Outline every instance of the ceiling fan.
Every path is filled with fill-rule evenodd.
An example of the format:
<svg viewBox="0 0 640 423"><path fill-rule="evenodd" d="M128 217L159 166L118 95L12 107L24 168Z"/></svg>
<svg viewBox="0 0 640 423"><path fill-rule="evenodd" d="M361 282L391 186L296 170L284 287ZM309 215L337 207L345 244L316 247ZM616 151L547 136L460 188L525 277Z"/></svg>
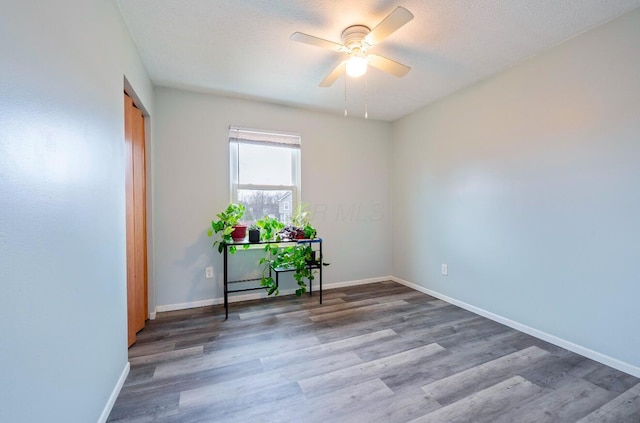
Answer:
<svg viewBox="0 0 640 423"><path fill-rule="evenodd" d="M320 84L321 87L329 87L344 73L352 77L359 77L365 73L369 65L399 77L404 76L411 68L405 65L379 55L369 53L368 50L383 40L410 21L414 17L412 13L403 7L398 7L372 29L363 25L355 25L347 27L342 33L342 44L299 32L295 32L290 36L291 40L308 44L347 54L349 58L344 60L331 71Z"/></svg>

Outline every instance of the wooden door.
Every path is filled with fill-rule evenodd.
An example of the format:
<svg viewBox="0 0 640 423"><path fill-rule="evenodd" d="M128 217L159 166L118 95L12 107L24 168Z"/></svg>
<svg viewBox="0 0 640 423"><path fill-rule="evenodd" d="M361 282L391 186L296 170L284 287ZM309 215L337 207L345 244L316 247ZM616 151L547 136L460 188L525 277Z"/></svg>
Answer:
<svg viewBox="0 0 640 423"><path fill-rule="evenodd" d="M125 93L125 149L126 215L127 293L128 329L128 345L131 346L136 341L136 333L144 327L148 314L147 275L146 234L146 186L144 117L140 109L136 108L131 98Z"/></svg>

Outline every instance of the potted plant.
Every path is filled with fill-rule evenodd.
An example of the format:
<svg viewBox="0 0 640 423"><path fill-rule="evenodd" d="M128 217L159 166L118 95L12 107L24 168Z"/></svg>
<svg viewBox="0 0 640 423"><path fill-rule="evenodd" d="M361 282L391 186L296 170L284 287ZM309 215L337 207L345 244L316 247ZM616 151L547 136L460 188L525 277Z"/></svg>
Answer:
<svg viewBox="0 0 640 423"><path fill-rule="evenodd" d="M294 221L296 225L286 225L273 216L267 216L249 228L249 241L253 243L261 241L272 242L265 245L266 255L259 261L263 266L261 284L267 291L269 295L279 295L278 289L273 279L269 274L269 269L274 268L292 270L298 285L295 295L300 296L307 291L305 280L313 281L314 277L313 273L314 269L313 264L318 265L320 261L309 243L299 243L280 248L275 242L302 239L313 239L316 235L316 230L310 225L309 212L303 207L299 207ZM232 244L232 240L238 242L243 240L246 235L247 226L239 223L245 213L245 205L230 203L224 211L216 215L217 219L212 221L208 232L208 236L220 235L213 245L218 245L218 251L222 254L225 244ZM236 245L229 245L229 252L233 255L236 251ZM244 243L243 248L248 249L251 245ZM329 263L322 263L325 267Z"/></svg>
<svg viewBox="0 0 640 423"><path fill-rule="evenodd" d="M231 233L231 238L232 238L234 242L241 242L246 238L247 232L247 225L243 224L237 224L233 226L233 230Z"/></svg>
<svg viewBox="0 0 640 423"><path fill-rule="evenodd" d="M233 241L242 241L246 235L246 225L239 224L240 220L244 216L245 206L241 204L230 203L224 211L215 216L219 219L211 221L211 226L208 231L208 236L211 237L215 234L219 235L219 238L213 243L213 247L218 246L218 250L221 254L224 248L223 243L230 243ZM229 249L231 253L235 253L235 247Z"/></svg>
<svg viewBox="0 0 640 423"><path fill-rule="evenodd" d="M291 222L293 226L302 228L306 226L311 224L310 220L311 218L311 212L308 205L304 203L299 204L291 217Z"/></svg>
<svg viewBox="0 0 640 423"><path fill-rule="evenodd" d="M267 257L262 258L260 263L264 265L263 270L263 274L260 284L267 290L267 294L276 296L280 293L274 279L270 275L269 269L285 269L294 271L294 279L296 280L298 287L294 293L299 297L307 291L305 279L311 281L315 278L313 274L313 270L309 265L312 249L310 245L298 244L281 248L276 245L268 246L267 251Z"/></svg>
<svg viewBox="0 0 640 423"><path fill-rule="evenodd" d="M265 218L258 220L256 225L260 228L260 239L263 241L279 241L280 239L276 238L277 234L286 226L275 217L271 215L263 217Z"/></svg>
<svg viewBox="0 0 640 423"><path fill-rule="evenodd" d="M311 239L315 238L317 234L317 230L312 226L311 221L311 212L307 204L300 204L296 209L292 217L292 225L298 229L298 233L302 233L302 237L298 237L298 239Z"/></svg>
<svg viewBox="0 0 640 423"><path fill-rule="evenodd" d="M330 263L323 263L321 257L317 256L310 243L302 241L288 247L280 247L274 243L265 245L266 256L259 261L263 266L261 284L267 291L268 295L278 295L279 291L269 269L283 269L292 270L297 284L296 295L300 296L307 291L305 279L311 281L315 279L314 272L321 263L325 267ZM269 234L279 227L280 229L272 235L268 235L266 240L287 241L292 241L304 239L314 239L318 232L311 224L310 218L311 214L306 205L300 205L292 217L291 225L286 226L272 217L265 222L259 223L270 229Z"/></svg>
<svg viewBox="0 0 640 423"><path fill-rule="evenodd" d="M251 224L253 225L249 226L248 232L249 236L249 242L252 243L256 243L260 242L260 230L259 226L256 225L258 224Z"/></svg>
<svg viewBox="0 0 640 423"><path fill-rule="evenodd" d="M291 219L291 224L282 228L278 234L281 239L293 240L312 239L316 237L317 231L311 224L310 217L311 219L311 214L306 204L301 204L296 209Z"/></svg>

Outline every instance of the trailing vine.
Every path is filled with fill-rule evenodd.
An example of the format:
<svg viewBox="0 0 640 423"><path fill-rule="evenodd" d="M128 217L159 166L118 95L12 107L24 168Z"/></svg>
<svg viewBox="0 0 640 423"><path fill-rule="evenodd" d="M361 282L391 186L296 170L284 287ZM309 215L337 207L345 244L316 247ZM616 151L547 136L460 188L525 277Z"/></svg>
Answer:
<svg viewBox="0 0 640 423"><path fill-rule="evenodd" d="M263 266L263 271L260 284L267 290L268 295L279 295L279 290L274 280L270 275L270 268L279 269L294 270L293 276L297 283L298 287L295 292L298 297L307 292L305 279L311 281L315 279L310 263L312 260L313 251L311 246L307 244L299 244L283 247L274 244L265 246L266 256L259 261Z"/></svg>
<svg viewBox="0 0 640 423"><path fill-rule="evenodd" d="M269 215L257 221L257 226L261 229L261 233L260 237L261 241L267 241L280 240L276 238L278 233L284 229L285 225L272 215Z"/></svg>

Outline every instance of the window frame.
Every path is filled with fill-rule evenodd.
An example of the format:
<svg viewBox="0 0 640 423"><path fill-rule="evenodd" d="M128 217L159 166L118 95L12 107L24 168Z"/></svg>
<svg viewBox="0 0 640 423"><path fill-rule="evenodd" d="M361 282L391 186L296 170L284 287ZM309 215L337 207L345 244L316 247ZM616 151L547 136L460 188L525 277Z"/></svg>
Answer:
<svg viewBox="0 0 640 423"><path fill-rule="evenodd" d="M238 190L284 191L292 191L292 210L299 206L301 197L301 138L298 134L276 131L263 130L244 128L231 126L229 132L230 186L230 200L233 204L238 202ZM285 148L291 150L291 179L294 185L245 184L239 184L239 170L240 153L239 148L240 144L252 144L275 148Z"/></svg>

